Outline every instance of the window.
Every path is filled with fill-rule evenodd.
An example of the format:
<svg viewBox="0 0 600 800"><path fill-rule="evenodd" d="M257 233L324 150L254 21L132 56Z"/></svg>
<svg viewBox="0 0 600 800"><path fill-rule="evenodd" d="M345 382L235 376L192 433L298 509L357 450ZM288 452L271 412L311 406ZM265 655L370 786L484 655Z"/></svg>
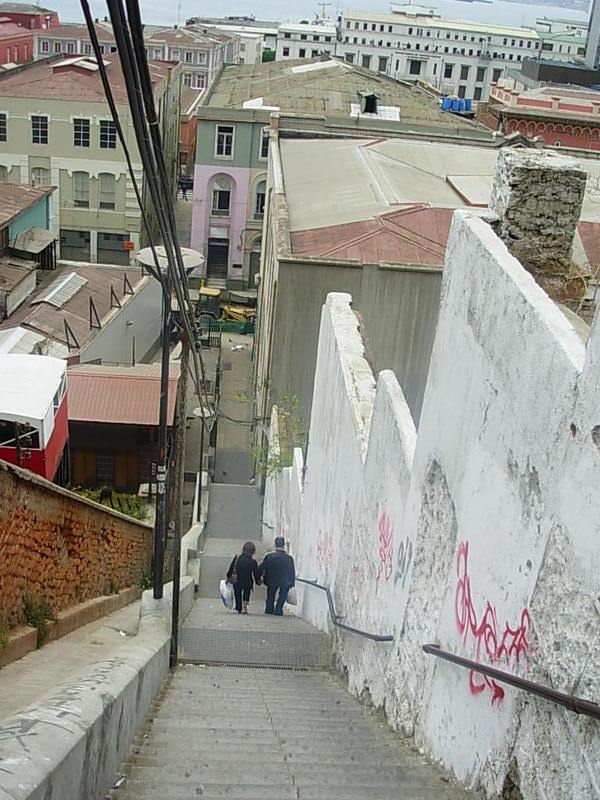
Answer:
<svg viewBox="0 0 600 800"><path fill-rule="evenodd" d="M412 35L413 33L413 29L414 28L410 27L408 29L408 35Z"/></svg>
<svg viewBox="0 0 600 800"><path fill-rule="evenodd" d="M552 51L553 49L553 44L548 42L544 42L542 43L542 47L541 49L545 51Z"/></svg>
<svg viewBox="0 0 600 800"><path fill-rule="evenodd" d="M502 75L502 70L500 69L494 69L493 72L492 83L497 83L500 79Z"/></svg>
<svg viewBox="0 0 600 800"><path fill-rule="evenodd" d="M48 144L48 120L47 116L38 116L34 115L31 117L32 133L32 143L37 144Z"/></svg>
<svg viewBox="0 0 600 800"><path fill-rule="evenodd" d="M289 56L290 52L290 48L288 47L284 47L283 50L283 56L285 57Z"/></svg>
<svg viewBox="0 0 600 800"><path fill-rule="evenodd" d="M105 149L115 149L117 140L116 130L114 122L111 120L100 120L100 129L99 140L100 148Z"/></svg>
<svg viewBox="0 0 600 800"><path fill-rule="evenodd" d="M266 182L262 181L257 185L255 204L254 214L255 218L262 218L264 215L265 202L266 190Z"/></svg>
<svg viewBox="0 0 600 800"><path fill-rule="evenodd" d="M300 40L304 40L303 41L307 40L307 35L305 34L301 34L300 36Z"/></svg>
<svg viewBox="0 0 600 800"><path fill-rule="evenodd" d="M192 63L193 59L193 55L192 51L186 51L185 54L185 62L188 63Z"/></svg>
<svg viewBox="0 0 600 800"><path fill-rule="evenodd" d="M90 147L90 121L87 119L74 119L73 123L74 127L74 147Z"/></svg>
<svg viewBox="0 0 600 800"><path fill-rule="evenodd" d="M82 48L83 54L87 55L91 54L91 43L83 43Z"/></svg>
<svg viewBox="0 0 600 800"><path fill-rule="evenodd" d="M62 52L62 42L60 41L55 41L53 46L54 52L55 53L57 54Z"/></svg>
<svg viewBox="0 0 600 800"><path fill-rule="evenodd" d="M217 178L213 184L212 203L212 214L216 216L221 216L228 217L230 213L231 195L231 185L228 178L223 176Z"/></svg>
<svg viewBox="0 0 600 800"><path fill-rule="evenodd" d="M444 67L444 78L451 78L452 76L453 70L453 66L455 65L447 63Z"/></svg>
<svg viewBox="0 0 600 800"><path fill-rule="evenodd" d="M478 69L477 67L476 78L476 83L480 83L484 82L486 74L486 69L481 67L479 67Z"/></svg>
<svg viewBox="0 0 600 800"><path fill-rule="evenodd" d="M305 48L301 48L300 50L299 48L299 57L301 58L305 58L306 54L306 50Z"/></svg>
<svg viewBox="0 0 600 800"><path fill-rule="evenodd" d="M420 75L421 73L422 62L419 60L411 60L409 63L409 74L414 75Z"/></svg>
<svg viewBox="0 0 600 800"><path fill-rule="evenodd" d="M72 176L73 196L73 203L75 208L89 208L89 174L81 171L74 171Z"/></svg>
<svg viewBox="0 0 600 800"><path fill-rule="evenodd" d="M478 86L474 88L474 100L478 101L481 100L482 94L482 87Z"/></svg>
<svg viewBox="0 0 600 800"><path fill-rule="evenodd" d="M320 36L318 35L313 35L313 41L320 41Z"/></svg>
<svg viewBox="0 0 600 800"><path fill-rule="evenodd" d="M75 52L75 43L73 42L68 42L66 52L69 54L74 54Z"/></svg>
<svg viewBox="0 0 600 800"><path fill-rule="evenodd" d="M41 40L40 42L40 46L41 52L46 53L48 53L50 48L49 47L49 41L47 40Z"/></svg>
<svg viewBox="0 0 600 800"><path fill-rule="evenodd" d="M6 166L4 165L0 165L0 184L3 184L8 182L8 170Z"/></svg>
<svg viewBox="0 0 600 800"><path fill-rule="evenodd" d="M464 84L460 84L458 88L458 97L461 98L465 98L466 94L466 87Z"/></svg>
<svg viewBox="0 0 600 800"><path fill-rule="evenodd" d="M31 182L33 186L50 185L50 172L48 169L41 167L34 167L31 171Z"/></svg>
<svg viewBox="0 0 600 800"><path fill-rule="evenodd" d="M317 50L312 50L311 53L311 57L314 58L318 56L319 55L319 51Z"/></svg>
<svg viewBox="0 0 600 800"><path fill-rule="evenodd" d="M287 32L284 33L284 37L285 39L289 39L291 38L291 34Z"/></svg>
<svg viewBox="0 0 600 800"><path fill-rule="evenodd" d="M269 143L269 130L263 130L261 138L260 146L260 150L259 159L268 159Z"/></svg>
<svg viewBox="0 0 600 800"><path fill-rule="evenodd" d="M100 173L98 177L99 185L99 209L114 210L115 206L116 181L114 175L110 173Z"/></svg>
<svg viewBox="0 0 600 800"><path fill-rule="evenodd" d="M460 80L468 80L469 74L469 66L465 65L461 66L460 76Z"/></svg>
<svg viewBox="0 0 600 800"><path fill-rule="evenodd" d="M369 55L363 55L361 60L361 64L363 68L368 69L370 69L371 61L371 56Z"/></svg>
<svg viewBox="0 0 600 800"><path fill-rule="evenodd" d="M216 147L215 154L217 157L228 158L233 158L234 132L234 126L218 125L216 133Z"/></svg>
<svg viewBox="0 0 600 800"><path fill-rule="evenodd" d="M381 72L386 72L387 70L388 57L379 57L378 71Z"/></svg>
<svg viewBox="0 0 600 800"><path fill-rule="evenodd" d="M7 117L6 113L0 113L0 142L7 142Z"/></svg>
<svg viewBox="0 0 600 800"><path fill-rule="evenodd" d="M180 50L174 48L171 52L171 56L172 60L180 61Z"/></svg>
<svg viewBox="0 0 600 800"><path fill-rule="evenodd" d="M354 63L354 54L352 53L346 53L345 55L345 59L347 63Z"/></svg>
<svg viewBox="0 0 600 800"><path fill-rule="evenodd" d="M330 36L325 36L324 42L328 43L332 41L332 37Z"/></svg>

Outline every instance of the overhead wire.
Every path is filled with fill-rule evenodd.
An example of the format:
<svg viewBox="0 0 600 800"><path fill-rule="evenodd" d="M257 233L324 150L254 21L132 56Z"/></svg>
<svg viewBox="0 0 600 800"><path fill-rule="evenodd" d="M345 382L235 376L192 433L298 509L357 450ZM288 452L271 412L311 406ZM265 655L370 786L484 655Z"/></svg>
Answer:
<svg viewBox="0 0 600 800"><path fill-rule="evenodd" d="M149 270L160 282L164 293L175 292L181 316L181 325L190 344L194 363L195 386L199 398L209 412L209 427L216 416L208 397L205 366L199 349L201 345L188 288L184 264L178 241L172 194L161 141L160 122L156 113L153 92L143 39L143 32L138 3L133 0L127 1L128 20L121 0L106 0L110 15L125 82L131 116L149 193L157 218L167 262L166 276L162 272L159 259L115 103L87 0L81 0L83 10L110 110L123 149L157 270Z"/></svg>

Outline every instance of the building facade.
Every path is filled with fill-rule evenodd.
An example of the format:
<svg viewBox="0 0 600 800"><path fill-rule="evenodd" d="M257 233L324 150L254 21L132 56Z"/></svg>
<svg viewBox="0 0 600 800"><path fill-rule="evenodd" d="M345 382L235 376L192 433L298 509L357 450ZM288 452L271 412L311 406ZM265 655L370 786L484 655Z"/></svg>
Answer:
<svg viewBox="0 0 600 800"><path fill-rule="evenodd" d="M6 66L17 64L23 64L33 59L33 48L34 38L31 31L11 21L6 21L0 15L0 65Z"/></svg>
<svg viewBox="0 0 600 800"><path fill-rule="evenodd" d="M0 4L0 17L5 18L25 28L32 30L43 30L58 26L60 23L58 12L50 9L31 4L19 3L5 2Z"/></svg>
<svg viewBox="0 0 600 800"><path fill-rule="evenodd" d="M585 38L575 31L518 28L442 18L435 10L417 6L392 5L389 13L346 10L335 27L325 25L281 25L278 33L277 58L309 58L318 47L325 52L329 51L351 63L399 79L428 82L441 93L479 101L488 99L490 86L505 76L508 68L519 67L526 58L551 58L555 60L570 61L585 54Z"/></svg>
<svg viewBox="0 0 600 800"><path fill-rule="evenodd" d="M596 150L600 150L600 92L589 89L559 86L547 86L536 89L528 89L514 80L505 79L491 87L489 102L478 109L477 118L489 127L506 134L519 133L531 139L541 137L547 145Z"/></svg>
<svg viewBox="0 0 600 800"><path fill-rule="evenodd" d="M183 86L199 89L209 87L224 63L238 63L240 48L239 36L197 26L177 27L145 26L144 34L147 56L150 60L181 62ZM64 24L48 30L38 32L35 37L35 58L39 59L58 54L77 55L90 55L92 51L87 26L80 24ZM116 53L117 49L109 18L94 21L101 52L105 54Z"/></svg>
<svg viewBox="0 0 600 800"><path fill-rule="evenodd" d="M251 16L228 16L223 18L213 17L194 17L187 20L186 25L214 26L226 32L228 31L234 34L253 34L262 36L264 49L274 53L277 47L277 41L278 31L280 24L279 22L257 20Z"/></svg>
<svg viewBox="0 0 600 800"><path fill-rule="evenodd" d="M128 265L132 253L145 243L141 216L121 146L105 99L97 64L92 57L67 58L59 56L16 69L0 76L0 177L8 183L57 186L50 227L59 240L61 259ZM150 67L167 160L175 187L179 141L180 68L177 64L151 62ZM139 185L144 193L144 178L128 108L124 80L117 56L110 53L105 62ZM155 228L153 212L149 205L148 210L151 227Z"/></svg>

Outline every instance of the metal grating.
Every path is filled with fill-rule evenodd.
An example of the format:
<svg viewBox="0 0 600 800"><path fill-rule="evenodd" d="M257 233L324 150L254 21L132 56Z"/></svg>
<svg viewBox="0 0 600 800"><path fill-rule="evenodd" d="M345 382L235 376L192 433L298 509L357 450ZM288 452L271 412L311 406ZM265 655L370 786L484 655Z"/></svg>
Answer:
<svg viewBox="0 0 600 800"><path fill-rule="evenodd" d="M33 301L30 305L35 305L46 302L58 308L60 308L69 300L87 283L86 279L74 272L64 277L60 277L51 284L47 292Z"/></svg>

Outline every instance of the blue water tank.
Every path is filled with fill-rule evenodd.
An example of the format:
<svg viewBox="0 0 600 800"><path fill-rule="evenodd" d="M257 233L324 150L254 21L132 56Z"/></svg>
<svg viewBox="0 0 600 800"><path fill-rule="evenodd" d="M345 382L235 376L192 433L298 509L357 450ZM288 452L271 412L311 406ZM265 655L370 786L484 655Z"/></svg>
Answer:
<svg viewBox="0 0 600 800"><path fill-rule="evenodd" d="M452 106L452 99L448 97L444 97L442 101L442 110L448 111L451 110Z"/></svg>
<svg viewBox="0 0 600 800"><path fill-rule="evenodd" d="M458 111L460 112L464 112L465 110L465 100L461 98L459 98L458 103Z"/></svg>
<svg viewBox="0 0 600 800"><path fill-rule="evenodd" d="M460 111L460 107L461 101L458 99L454 99L452 102L452 112L456 112Z"/></svg>
<svg viewBox="0 0 600 800"><path fill-rule="evenodd" d="M472 99L466 99L465 102L465 111L468 112L472 112L473 108L472 101Z"/></svg>

